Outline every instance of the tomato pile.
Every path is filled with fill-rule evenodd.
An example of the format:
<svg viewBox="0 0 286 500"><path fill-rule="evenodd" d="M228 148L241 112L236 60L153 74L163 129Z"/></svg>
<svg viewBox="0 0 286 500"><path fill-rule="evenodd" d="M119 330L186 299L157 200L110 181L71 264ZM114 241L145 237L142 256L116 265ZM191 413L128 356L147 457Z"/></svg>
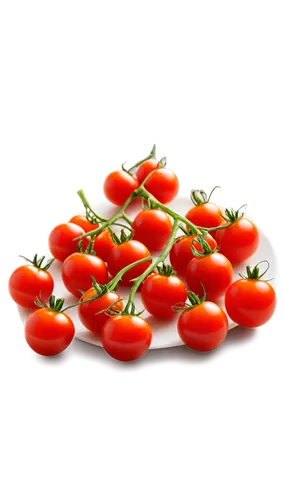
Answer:
<svg viewBox="0 0 286 500"><path fill-rule="evenodd" d="M127 171L122 164L122 169L110 173L105 179L103 188L106 199L120 208L109 220L94 212L81 189L78 193L87 214L73 216L69 222L57 225L49 234L48 243L53 258L47 261L37 256L13 272L9 280L9 291L13 300L23 308L33 309L25 324L25 337L28 344L36 353L46 356L53 356L65 350L74 338L75 330L72 320L65 312L72 307L77 307L80 321L92 333L100 336L103 348L112 357L123 362L136 360L144 355L152 342L152 328L136 308L136 297L139 293L145 309L160 321L176 317L178 334L185 346L198 351L210 351L222 344L228 332L228 316L239 325L250 328L261 326L272 317L276 306L276 293L268 280L263 279L267 271L261 272L259 268L263 261L251 268L246 266L246 275L233 282L233 266L245 261L255 253L259 244L259 232L254 223L245 216L241 209L222 209L211 201L203 190L192 190L189 211L184 216L165 206L176 197L180 184L175 173L166 168L166 158L156 161L154 146L150 154ZM64 308L64 300L53 296L54 282L49 270L55 260L62 262L62 280L69 293L78 298L77 304ZM142 200L142 208L132 221L125 210L136 197ZM120 295L119 284L130 289L126 305ZM226 313L215 301L224 296ZM152 257L152 252L160 252L159 257Z"/></svg>

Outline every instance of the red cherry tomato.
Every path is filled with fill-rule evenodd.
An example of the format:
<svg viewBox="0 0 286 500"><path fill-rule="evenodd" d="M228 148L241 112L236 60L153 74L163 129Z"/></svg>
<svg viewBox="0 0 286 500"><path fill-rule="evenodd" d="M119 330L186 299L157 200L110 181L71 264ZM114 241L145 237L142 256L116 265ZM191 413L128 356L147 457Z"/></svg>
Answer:
<svg viewBox="0 0 286 500"><path fill-rule="evenodd" d="M122 311L123 309L123 302L118 300L122 297L116 292L108 292L102 295L88 303L84 303L80 304L78 308L78 312L80 320L87 329L96 334L100 334L103 327L109 318L108 314L104 313L97 314L98 312L108 308L110 306L116 302L116 308ZM80 298L80 303L86 300L88 300L97 295L97 291L93 288L91 288Z"/></svg>
<svg viewBox="0 0 286 500"><path fill-rule="evenodd" d="M14 271L10 277L8 286L10 295L15 302L19 305L26 308L36 308L35 301L36 298L40 298L45 302L47 302L52 294L54 286L54 282L52 277L48 271L31 264L32 265L25 265L18 268Z"/></svg>
<svg viewBox="0 0 286 500"><path fill-rule="evenodd" d="M225 305L228 314L232 320L242 326L251 328L260 326L266 323L273 316L276 306L276 296L275 291L271 284L265 281L250 279L240 279L232 284L227 291L225 297Z"/></svg>
<svg viewBox="0 0 286 500"><path fill-rule="evenodd" d="M137 177L135 177L124 170L111 172L106 178L103 187L105 196L110 202L116 205L121 206L129 197L138 186L139 185Z"/></svg>
<svg viewBox="0 0 286 500"><path fill-rule="evenodd" d="M144 162L137 168L136 175L140 184L142 183L150 172L157 169L158 167L159 162L155 159L154 158L147 160Z"/></svg>
<svg viewBox="0 0 286 500"><path fill-rule="evenodd" d="M206 301L190 309L188 309L181 314L178 321L178 332L183 342L192 349L199 351L209 351L218 347L225 339L228 329L228 322L227 317L223 310L215 303Z"/></svg>
<svg viewBox="0 0 286 500"><path fill-rule="evenodd" d="M54 356L66 349L73 339L75 330L72 320L64 313L60 312L56 312L47 308L43 308L33 312L28 318L25 325L25 337L28 344L36 353L45 356Z"/></svg>
<svg viewBox="0 0 286 500"><path fill-rule="evenodd" d="M188 288L198 295L201 291L201 283L204 286L207 299L211 300L215 300L224 295L231 283L233 278L233 270L231 264L225 256L219 253L215 253L201 257L196 257L191 260L187 266L185 276Z"/></svg>
<svg viewBox="0 0 286 500"><path fill-rule="evenodd" d="M110 250L115 247L115 243L114 243L110 232L107 228L97 235L94 241L93 248L97 256L99 257L106 262L109 254Z"/></svg>
<svg viewBox="0 0 286 500"><path fill-rule="evenodd" d="M154 316L160 318L171 318L176 314L171 308L178 303L184 303L187 298L186 288L184 283L176 276L164 276L157 273L153 273L147 278L142 285L141 294L143 304L147 311Z"/></svg>
<svg viewBox="0 0 286 500"><path fill-rule="evenodd" d="M91 288L92 284L91 276L93 276L99 284L105 284L108 280L108 272L107 267L103 260L96 256L77 252L69 256L64 262L62 268L62 279L65 286L70 293L77 297L81 297L81 291L85 292Z"/></svg>
<svg viewBox="0 0 286 500"><path fill-rule="evenodd" d="M79 240L73 241L76 237L82 236L85 232L81 227L71 222L57 225L50 233L48 242L50 251L54 257L58 260L62 262L70 255L77 251L77 247ZM83 249L87 249L86 248L90 240L89 237L83 239Z"/></svg>
<svg viewBox="0 0 286 500"><path fill-rule="evenodd" d="M225 229L216 231L216 240L222 254L223 254L234 264L243 262L253 255L257 250L259 243L259 233L257 228L254 223L245 217L241 217L232 225Z"/></svg>
<svg viewBox="0 0 286 500"><path fill-rule="evenodd" d="M178 193L179 189L179 182L176 174L172 171L166 168L158 168L146 182L144 186L148 192L152 194L158 201L165 204L171 202L175 198Z"/></svg>
<svg viewBox="0 0 286 500"><path fill-rule="evenodd" d="M222 212L220 208L215 204L210 202L206 202L196 206L191 207L185 216L190 221L197 226L207 228L216 227L224 224L225 222L222 216Z"/></svg>
<svg viewBox="0 0 286 500"><path fill-rule="evenodd" d="M105 324L101 332L101 338L103 347L110 356L120 361L126 362L135 360L143 356L150 346L152 339L152 330L148 323L143 319L141 317L128 315L117 315L110 318Z"/></svg>
<svg viewBox="0 0 286 500"><path fill-rule="evenodd" d="M158 209L142 210L135 218L132 224L133 234L134 239L141 242L151 251L159 251L164 248L170 236L172 229L172 222L169 216L161 210Z"/></svg>
<svg viewBox="0 0 286 500"><path fill-rule="evenodd" d="M196 236L192 235L189 236L184 236L176 241L173 246L170 252L170 261L172 265L177 273L183 276L186 272L186 268L189 262L194 256L191 247L193 243L195 249L201 252L202 248L200 244L192 241L197 238ZM210 245L211 249L215 249L217 245L215 240L210 234L206 234L205 241Z"/></svg>
<svg viewBox="0 0 286 500"><path fill-rule="evenodd" d="M123 268L137 261L146 257L150 256L150 253L146 246L140 242L135 240L131 240L115 246L109 253L108 257L107 262L108 269L112 277L113 277ZM128 284L132 279L136 278L142 274L150 265L151 261L147 261L139 264L128 271L124 275L122 279L121 283Z"/></svg>
<svg viewBox="0 0 286 500"><path fill-rule="evenodd" d="M97 224L92 224L85 216L81 215L77 215L73 217L72 217L69 222L76 224L81 227L84 231L86 233L94 230L100 226Z"/></svg>

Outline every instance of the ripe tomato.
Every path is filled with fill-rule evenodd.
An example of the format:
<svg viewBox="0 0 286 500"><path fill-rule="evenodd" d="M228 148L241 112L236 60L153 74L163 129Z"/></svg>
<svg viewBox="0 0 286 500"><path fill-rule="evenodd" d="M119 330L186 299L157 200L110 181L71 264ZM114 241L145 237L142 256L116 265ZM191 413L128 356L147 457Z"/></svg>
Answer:
<svg viewBox="0 0 286 500"><path fill-rule="evenodd" d="M210 203L205 203L200 205L191 207L185 216L190 221L197 226L207 228L216 227L221 225L225 222L221 215L222 213L219 207L214 204L209 202Z"/></svg>
<svg viewBox="0 0 286 500"><path fill-rule="evenodd" d="M164 248L170 236L172 229L172 222L170 217L164 211L157 209L142 210L135 218L132 224L133 235L134 239L143 243L151 251L159 251Z"/></svg>
<svg viewBox="0 0 286 500"><path fill-rule="evenodd" d="M187 236L183 236L175 242L171 249L170 254L170 261L172 265L177 273L183 276L185 274L186 268L190 260L194 257L191 246L193 244L197 251L202 251L201 245L197 242L192 241L197 237L194 235ZM205 241L210 245L211 249L215 249L217 245L215 240L210 234L206 234Z"/></svg>
<svg viewBox="0 0 286 500"><path fill-rule="evenodd" d="M73 339L75 331L74 325L69 316L61 312L57 312L47 308L43 308L33 312L28 318L25 325L25 337L28 344L36 353L45 356L54 356L66 349Z"/></svg>
<svg viewBox="0 0 286 500"><path fill-rule="evenodd" d="M147 160L140 165L137 169L136 171L136 175L140 184L142 183L150 172L158 168L159 163L157 159L152 158L148 160Z"/></svg>
<svg viewBox="0 0 286 500"><path fill-rule="evenodd" d="M73 241L76 237L82 236L85 232L81 227L71 222L57 225L50 233L48 242L50 251L54 257L58 260L62 262L70 255L77 251L77 247L79 240ZM90 241L89 237L83 239L83 249L85 249Z"/></svg>
<svg viewBox="0 0 286 500"><path fill-rule="evenodd" d="M191 260L187 266L185 276L188 288L197 294L201 292L201 282L205 289L207 299L214 300L224 295L231 283L233 278L233 270L230 262L225 256L219 253L214 253L200 257L196 257Z"/></svg>
<svg viewBox="0 0 286 500"><path fill-rule="evenodd" d="M251 328L260 326L266 323L273 316L276 306L276 296L275 291L271 284L265 281L258 279L246 278L242 278L233 283L226 292L225 299L225 305L228 314L232 320L242 326Z"/></svg>
<svg viewBox="0 0 286 500"><path fill-rule="evenodd" d="M150 256L150 253L146 246L142 243L135 240L131 240L114 246L109 253L108 257L107 262L108 269L112 277L113 277L122 269L130 264L135 262L146 257ZM122 279L121 283L128 284L132 279L136 278L144 272L149 266L151 261L147 261L139 264L125 273Z"/></svg>
<svg viewBox="0 0 286 500"><path fill-rule="evenodd" d="M172 171L166 168L158 168L146 182L144 186L148 192L152 194L158 201L165 204L171 202L175 198L178 193L179 189L179 182L176 174Z"/></svg>
<svg viewBox="0 0 286 500"><path fill-rule="evenodd" d="M150 346L152 339L152 331L150 325L145 320L138 316L126 315L117 315L110 318L105 324L101 332L101 338L103 347L110 356L120 361L126 362L135 360L143 356Z"/></svg>
<svg viewBox="0 0 286 500"><path fill-rule="evenodd" d="M96 334L100 334L103 327L109 318L108 314L104 313L96 314L100 311L106 309L114 303L116 303L116 308L122 311L123 309L123 301L115 302L121 298L117 292L108 292L91 301L87 303L81 303L82 302L90 299L96 296L98 293L94 288L90 288L80 299L80 304L78 308L78 312L80 320L87 329Z"/></svg>
<svg viewBox="0 0 286 500"><path fill-rule="evenodd" d="M223 310L215 303L206 301L192 308L183 311L179 318L177 328L180 337L185 344L192 349L199 351L209 351L218 347L225 339L228 329L228 322L227 317Z"/></svg>
<svg viewBox="0 0 286 500"><path fill-rule="evenodd" d="M103 187L106 198L112 203L116 205L121 206L129 197L138 186L139 185L137 177L136 177L123 170L111 172L106 178Z"/></svg>
<svg viewBox="0 0 286 500"><path fill-rule="evenodd" d="M258 247L259 241L259 233L257 228L254 223L245 217L241 217L232 225L225 229L216 231L216 239L217 243L220 248L220 252L226 256L233 264L240 263L246 260L254 254Z"/></svg>
<svg viewBox="0 0 286 500"><path fill-rule="evenodd" d="M69 222L76 224L81 227L84 231L86 233L94 230L100 226L97 224L92 224L85 216L81 215L76 215L72 217Z"/></svg>
<svg viewBox="0 0 286 500"><path fill-rule="evenodd" d="M33 261L30 261L32 265L27 265L21 266L14 271L10 277L8 285L10 295L15 302L19 305L26 308L35 308L35 298L41 298L44 302L48 301L53 292L54 284L53 278L47 270L53 261L49 261L42 269L41 266L43 259L38 260L36 255Z"/></svg>
<svg viewBox="0 0 286 500"><path fill-rule="evenodd" d="M155 317L166 319L171 318L176 314L171 308L178 303L184 303L187 298L186 288L184 283L176 276L172 275L169 276L152 273L143 283L141 293L142 302L147 311Z"/></svg>
<svg viewBox="0 0 286 500"><path fill-rule="evenodd" d="M92 255L78 252L69 256L64 262L62 268L62 279L65 286L70 293L77 297L81 297L81 291L85 292L91 288L92 282L91 276L93 276L99 284L105 284L108 280L108 272L107 267L103 260L95 255Z"/></svg>
<svg viewBox="0 0 286 500"><path fill-rule="evenodd" d="M106 262L109 254L110 250L115 247L115 243L114 243L110 232L107 228L97 235L94 241L93 248L97 256L99 257Z"/></svg>

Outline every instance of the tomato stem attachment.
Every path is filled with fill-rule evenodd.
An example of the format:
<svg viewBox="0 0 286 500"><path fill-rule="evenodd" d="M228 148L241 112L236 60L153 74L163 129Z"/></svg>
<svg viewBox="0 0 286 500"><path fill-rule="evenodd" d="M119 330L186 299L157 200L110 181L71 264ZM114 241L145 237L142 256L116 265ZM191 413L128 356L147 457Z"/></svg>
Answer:
<svg viewBox="0 0 286 500"><path fill-rule="evenodd" d="M46 257L44 256L40 258L39 259L37 253L32 260L29 259L24 256L20 255L20 257L24 259L32 265L37 268L44 271L47 271L55 260L54 258L47 260L46 264L43 267L42 265Z"/></svg>
<svg viewBox="0 0 286 500"><path fill-rule="evenodd" d="M206 298L206 292L203 284L201 281L201 285L203 292L203 293L202 297L198 297L200 296L194 293L195 292L189 291L187 292L189 304L188 302L175 304L171 309L175 312L181 312L185 310L191 309L199 305L204 302L205 302Z"/></svg>
<svg viewBox="0 0 286 500"><path fill-rule="evenodd" d="M253 280L260 280L268 271L270 267L270 265L268 261L267 260L263 260L258 263L251 269L250 265L246 267L246 275L239 273L239 275L241 278ZM265 271L264 272L260 274L259 265L263 263L267 263L267 267Z"/></svg>
<svg viewBox="0 0 286 500"><path fill-rule="evenodd" d="M51 310L55 312L65 312L63 311L67 309L62 310L62 308L64 304L64 299L60 298L56 298L55 295L52 295L49 300L49 304L45 303L42 299L41 297L35 299L35 304L40 308L45 308Z"/></svg>
<svg viewBox="0 0 286 500"><path fill-rule="evenodd" d="M215 186L210 193L208 197L205 192L206 191L195 189L194 188L191 192L191 196L190 196L193 203L196 206L207 203L209 203L211 197L216 188L220 188L220 186Z"/></svg>

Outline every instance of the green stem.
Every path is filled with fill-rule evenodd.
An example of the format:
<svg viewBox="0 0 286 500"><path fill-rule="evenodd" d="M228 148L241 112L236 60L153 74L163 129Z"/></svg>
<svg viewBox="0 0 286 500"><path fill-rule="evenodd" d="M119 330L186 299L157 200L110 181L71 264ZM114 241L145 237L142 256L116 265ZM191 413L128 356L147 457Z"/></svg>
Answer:
<svg viewBox="0 0 286 500"><path fill-rule="evenodd" d="M179 222L178 218L175 218L172 230L170 237L166 246L156 260L152 262L148 268L140 275L134 283L131 289L128 301L125 310L126 314L130 310L132 315L135 310L134 300L136 291L148 275L162 262L163 262L168 255L175 240L177 231L179 226Z"/></svg>
<svg viewBox="0 0 286 500"><path fill-rule="evenodd" d="M82 239L88 236L96 236L102 232L102 231L110 226L115 223L118 219L123 218L126 220L125 210L136 196L136 191L134 191L125 202L117 212L109 219L108 220L104 219L104 221L99 228L96 229L86 233L74 239L75 241L81 239ZM132 224L132 222L128 217L128 219Z"/></svg>
<svg viewBox="0 0 286 500"><path fill-rule="evenodd" d="M139 166L146 161L152 158L155 158L156 154L156 145L154 144L152 149L150 153L147 157L142 160L138 162L132 167L128 170L128 173L134 173L138 167Z"/></svg>
<svg viewBox="0 0 286 500"><path fill-rule="evenodd" d="M198 232L198 227L196 226L191 222L183 216L173 211L173 210L161 203L152 195L141 185L135 192L137 196L140 196L148 200L152 200L152 206L157 206L155 207L160 208L167 213L175 220L180 220L180 221L185 223L192 231L194 235L197 235L199 231Z"/></svg>
<svg viewBox="0 0 286 500"><path fill-rule="evenodd" d="M199 226L196 227L201 231L204 231L211 232L223 229L225 229L233 225L236 221L232 221L227 224L222 226L219 226L211 228L207 228Z"/></svg>
<svg viewBox="0 0 286 500"><path fill-rule="evenodd" d="M106 220L106 219L101 217L93 211L93 210L90 204L85 195L84 191L82 189L77 192L87 212L90 214L96 219L101 222L105 222Z"/></svg>
<svg viewBox="0 0 286 500"><path fill-rule="evenodd" d="M133 221L124 213L122 213L122 219L123 219L131 226Z"/></svg>

